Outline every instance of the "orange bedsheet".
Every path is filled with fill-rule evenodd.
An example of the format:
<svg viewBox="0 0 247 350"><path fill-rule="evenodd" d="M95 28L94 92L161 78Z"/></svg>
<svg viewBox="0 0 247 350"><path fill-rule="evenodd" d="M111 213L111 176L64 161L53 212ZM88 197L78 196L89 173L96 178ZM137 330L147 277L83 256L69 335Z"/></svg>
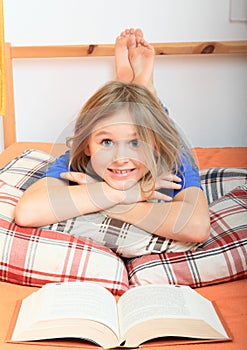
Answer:
<svg viewBox="0 0 247 350"><path fill-rule="evenodd" d="M215 167L238 167L243 168L247 167L247 147L224 147L222 148L195 148L193 153L198 163L200 169L210 168Z"/></svg>
<svg viewBox="0 0 247 350"><path fill-rule="evenodd" d="M199 288L197 290L200 294L212 301L214 301L217 307L220 311L222 317L233 338L233 340L229 342L177 345L168 345L167 350L246 350L247 309L247 279L216 285ZM16 301L23 298L37 289L38 288L26 287L0 282L0 293L1 297L0 306L0 349L3 350L46 350L64 349L64 347L55 346L55 345L45 347L41 345L13 344L5 342L7 335L11 319L16 305ZM166 348L165 343L161 346L152 346L152 343L147 343L141 347L143 350L148 349L158 349ZM89 344L82 347L85 349L95 349L96 347ZM81 347L79 343L77 343L77 347Z"/></svg>

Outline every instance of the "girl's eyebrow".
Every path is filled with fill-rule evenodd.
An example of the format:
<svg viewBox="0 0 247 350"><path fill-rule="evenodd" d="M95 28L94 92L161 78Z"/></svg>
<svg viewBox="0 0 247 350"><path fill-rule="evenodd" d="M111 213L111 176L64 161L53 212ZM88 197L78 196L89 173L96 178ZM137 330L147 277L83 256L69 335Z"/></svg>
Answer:
<svg viewBox="0 0 247 350"><path fill-rule="evenodd" d="M109 136L107 135L111 135L113 134L109 132L104 130L99 130L101 131L96 132L98 131L95 132L95 136L98 136L96 137L105 135Z"/></svg>
<svg viewBox="0 0 247 350"><path fill-rule="evenodd" d="M100 131L96 132L98 131L95 132L95 137L109 136L113 136L113 133L109 132L110 131L101 130ZM136 137L137 135L137 134L135 131L134 133L128 134L128 137L133 138L131 137Z"/></svg>

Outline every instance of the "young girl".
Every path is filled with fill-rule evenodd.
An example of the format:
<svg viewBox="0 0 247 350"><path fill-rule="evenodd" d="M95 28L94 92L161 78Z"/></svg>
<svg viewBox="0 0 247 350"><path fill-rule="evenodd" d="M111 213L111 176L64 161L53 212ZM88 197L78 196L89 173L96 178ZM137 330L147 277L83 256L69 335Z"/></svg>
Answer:
<svg viewBox="0 0 247 350"><path fill-rule="evenodd" d="M111 217L127 222L156 235L181 241L200 242L208 238L209 232L209 217L207 201L201 188L198 170L194 165L188 150L183 147L178 133L157 98L152 79L153 75L154 51L153 47L143 39L142 31L130 29L123 32L116 40L115 51L117 80L106 84L91 97L83 107L77 119L73 136L69 140L69 150L54 163L43 177L25 191L16 208L15 217L16 223L23 226L42 226L89 213L102 212Z"/></svg>

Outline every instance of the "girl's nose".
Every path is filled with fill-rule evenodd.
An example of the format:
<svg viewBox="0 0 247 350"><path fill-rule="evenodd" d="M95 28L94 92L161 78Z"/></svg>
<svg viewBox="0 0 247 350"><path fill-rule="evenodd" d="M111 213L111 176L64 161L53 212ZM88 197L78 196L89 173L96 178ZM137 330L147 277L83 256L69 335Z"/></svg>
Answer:
<svg viewBox="0 0 247 350"><path fill-rule="evenodd" d="M130 157L130 151L128 147L125 142L121 142L121 141L117 143L114 149L113 158L114 161L123 162L127 162Z"/></svg>

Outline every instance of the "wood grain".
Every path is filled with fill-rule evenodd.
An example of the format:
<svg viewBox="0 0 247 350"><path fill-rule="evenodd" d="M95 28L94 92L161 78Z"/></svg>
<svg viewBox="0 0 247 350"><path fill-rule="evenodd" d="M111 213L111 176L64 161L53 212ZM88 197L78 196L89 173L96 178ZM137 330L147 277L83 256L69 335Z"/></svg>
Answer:
<svg viewBox="0 0 247 350"><path fill-rule="evenodd" d="M11 49L11 54L12 58L38 58L61 57L91 57L114 56L114 44L90 44L88 45L70 45L48 46L13 46ZM247 39L242 41L200 42L189 42L167 43L151 43L155 49L155 55L183 55L214 54L247 54Z"/></svg>

